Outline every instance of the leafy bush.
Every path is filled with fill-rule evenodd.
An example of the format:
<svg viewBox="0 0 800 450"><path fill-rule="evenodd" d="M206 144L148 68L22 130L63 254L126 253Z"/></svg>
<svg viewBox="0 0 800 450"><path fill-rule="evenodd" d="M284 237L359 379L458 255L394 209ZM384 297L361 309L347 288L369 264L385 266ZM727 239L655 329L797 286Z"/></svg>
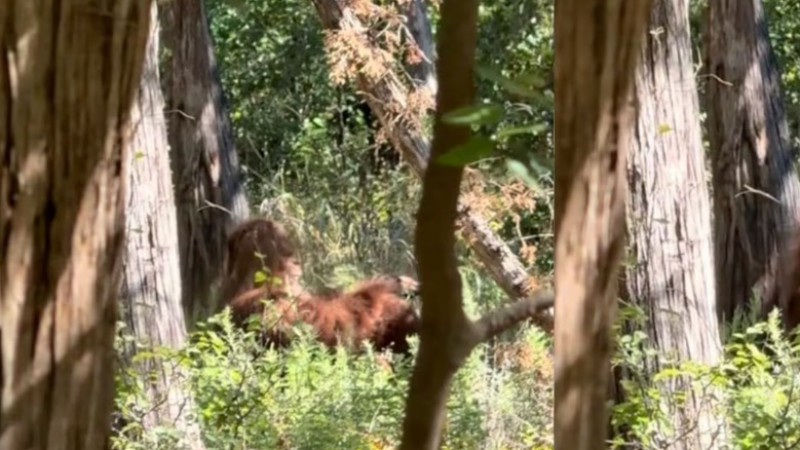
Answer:
<svg viewBox="0 0 800 450"><path fill-rule="evenodd" d="M771 314L767 321L744 326L740 331L734 330L724 349L724 359L719 365L712 367L688 363L674 365L658 371L650 382L643 375L646 357L654 352L649 346L646 335L638 331L619 338L620 352L616 364L628 374L625 390L627 398L613 408L612 423L619 432L612 448L624 448L632 442L637 442L634 448L649 449L667 448L669 443L677 437L666 411L680 407L685 396L693 394L708 401L713 411L726 417L730 428L731 448L739 450L754 450L778 448L792 448L800 444L800 404L797 400L800 377L800 346L795 335L786 336L777 311ZM692 389L675 390L666 395L663 387L666 382L675 385L679 379L687 380Z"/></svg>

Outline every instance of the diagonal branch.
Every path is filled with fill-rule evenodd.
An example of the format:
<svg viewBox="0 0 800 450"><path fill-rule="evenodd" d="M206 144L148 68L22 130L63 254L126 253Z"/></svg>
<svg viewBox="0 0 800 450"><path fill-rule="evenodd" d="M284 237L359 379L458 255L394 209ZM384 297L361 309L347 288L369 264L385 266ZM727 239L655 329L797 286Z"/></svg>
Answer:
<svg viewBox="0 0 800 450"><path fill-rule="evenodd" d="M533 318L543 311L554 306L554 294L551 292L546 292L540 291L529 298L512 303L499 308L486 314L474 323L476 331L476 344L482 343L526 320Z"/></svg>

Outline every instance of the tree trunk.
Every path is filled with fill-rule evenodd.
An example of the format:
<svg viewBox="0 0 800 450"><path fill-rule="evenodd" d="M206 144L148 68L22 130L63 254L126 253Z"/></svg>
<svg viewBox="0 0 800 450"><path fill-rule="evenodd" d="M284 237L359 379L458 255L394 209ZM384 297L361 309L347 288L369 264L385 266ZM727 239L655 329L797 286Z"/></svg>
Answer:
<svg viewBox="0 0 800 450"><path fill-rule="evenodd" d="M780 79L769 39L761 0L709 0L705 55L705 64L710 75L707 79L708 124L713 171L714 210L717 293L718 313L723 320L730 320L736 308L747 308L753 292L766 308L778 303L782 288L777 282L791 255L786 252L800 220L800 182L797 177L780 88Z"/></svg>
<svg viewBox="0 0 800 450"><path fill-rule="evenodd" d="M225 244L227 235L234 223L247 217L250 213L244 188L244 181L234 144L233 134L226 107L202 0L173 0L169 11L166 41L172 57L168 92L169 130L173 176L177 201L184 308L189 327L219 310L213 291L225 257Z"/></svg>
<svg viewBox="0 0 800 450"><path fill-rule="evenodd" d="M556 82L555 137L556 170L555 199L556 267L555 388L555 450L605 449L607 416L606 404L611 352L611 328L616 307L617 271L623 248L625 230L626 158L635 124L635 111L631 103L635 69L650 8L650 1L556 0L555 7Z"/></svg>
<svg viewBox="0 0 800 450"><path fill-rule="evenodd" d="M0 11L0 46L5 54L0 60L0 192L0 386L0 449L104 449L108 442L114 393L113 345L123 237L124 185L130 135L130 108L136 94L148 33L150 1L145 0L124 2L67 0L47 3L25 1L6 1Z"/></svg>
<svg viewBox="0 0 800 450"><path fill-rule="evenodd" d="M361 72L356 79L358 85L373 112L378 116L393 145L402 155L406 162L418 176L422 177L425 172L430 151L430 146L421 129L408 123L408 115L405 110L408 103L409 91L401 82L397 74L390 70L381 73L381 77L374 79ZM517 257L499 236L494 233L487 222L463 202L459 202L457 208L459 224L467 242L475 252L478 259L491 277L512 299L524 299L532 295L536 284ZM344 6L341 0L314 0L314 4L325 29L343 31L363 37L364 27L349 7ZM551 310L542 310L532 319L545 330L552 330L553 319ZM353 61L354 65L358 66L367 61Z"/></svg>
<svg viewBox="0 0 800 450"><path fill-rule="evenodd" d="M133 140L134 154L130 155L130 177L127 191L126 248L122 289L122 315L136 340L135 348L126 349L126 359L130 365L139 350L150 352L159 347L178 349L186 343L186 326L181 301L181 286L177 218L172 183L163 100L158 70L158 53L159 47L157 6L154 2L152 7L150 40L146 54L137 103L133 109L132 120L137 128ZM160 359L150 358L134 365L142 380L149 380L146 386L148 401L152 407L144 417L142 426L146 429L162 426L176 429L183 434L182 449L204 449L199 427L191 416L195 411L191 395L178 365L172 366Z"/></svg>
<svg viewBox="0 0 800 450"><path fill-rule="evenodd" d="M664 357L674 362L690 361L714 365L721 359L721 342L716 313L709 190L706 181L697 91L693 71L689 24L688 0L654 0L648 35L643 46L635 81L638 104L638 119L634 142L628 166L628 178L630 189L628 208L628 232L633 260L626 273L628 296L631 301L642 306L648 316L647 333L660 352L646 369L651 376L668 365ZM671 411L677 442L669 447L678 450L718 448L717 435L724 430L723 423L709 408L709 401L689 394L684 410ZM691 388L684 383L667 383L665 395L673 400L678 391Z"/></svg>

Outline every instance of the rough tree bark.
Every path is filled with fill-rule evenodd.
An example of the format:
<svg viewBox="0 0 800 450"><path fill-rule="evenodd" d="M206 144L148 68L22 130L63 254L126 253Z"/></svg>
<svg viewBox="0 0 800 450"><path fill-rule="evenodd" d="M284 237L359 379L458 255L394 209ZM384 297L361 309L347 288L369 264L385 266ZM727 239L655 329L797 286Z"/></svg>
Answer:
<svg viewBox="0 0 800 450"><path fill-rule="evenodd" d="M753 294L762 300L763 312L777 303L786 310L787 306L779 300L782 286L775 284L781 275L780 270L789 267L791 239L800 221L800 182L797 177L780 88L780 78L769 39L761 0L709 0L705 50L705 66L711 75L707 79L708 125L713 172L715 244L718 313L723 320L730 320L736 308L747 308Z"/></svg>
<svg viewBox="0 0 800 450"><path fill-rule="evenodd" d="M455 228L458 215L458 200L463 167L449 167L437 163L435 159L471 138L470 127L449 125L440 120L443 114L472 104L474 95L474 61L477 32L478 0L445 0L442 5L442 18L438 48L440 57L436 68L443 82L438 94L431 159L423 178L423 189L415 238L415 251L419 265L420 291L422 301L420 347L410 384L400 450L433 450L439 447L441 427L446 413L446 402L453 376L476 345L543 309L552 299L543 298L518 302L489 314L474 323L464 313L460 278L455 251Z"/></svg>
<svg viewBox="0 0 800 450"><path fill-rule="evenodd" d="M650 1L557 0L555 4L555 60L556 98L555 121L555 164L556 303L555 350L555 446L557 450L605 449L607 416L606 401L610 369L611 339L610 333L616 305L617 272L623 248L625 230L626 158L635 124L635 111L631 100L635 69L650 9Z"/></svg>
<svg viewBox="0 0 800 450"><path fill-rule="evenodd" d="M218 311L214 291L225 255L227 233L235 223L249 216L250 212L244 188L244 179L239 163L220 79L217 70L212 41L202 0L173 0L165 18L168 22L165 44L171 51L171 67L167 94L170 146L177 205L183 287L183 303L187 321L190 326Z"/></svg>
<svg viewBox="0 0 800 450"><path fill-rule="evenodd" d="M127 143L131 136L129 113L136 94L148 33L150 1L68 0L46 3L23 0L4 2L0 14L0 118L0 234L0 449L104 449L108 441L114 390L113 367L116 305L121 270Z"/></svg>
<svg viewBox="0 0 800 450"><path fill-rule="evenodd" d="M651 375L675 362L690 361L714 365L720 361L722 351L716 309L709 191L706 180L697 91L693 72L688 0L654 0L647 37L642 48L635 83L638 106L638 118L628 166L629 197L628 208L628 234L633 260L626 273L627 295L630 300L642 306L648 315L646 330L652 342L661 352L648 364L647 371ZM718 435L724 428L722 417L711 410L708 399L689 393L685 407L671 412L675 434L664 438L664 444L675 450L719 448ZM683 383L668 383L666 395L672 398L679 392L690 388Z"/></svg>
<svg viewBox="0 0 800 450"><path fill-rule="evenodd" d="M185 344L187 335L182 304L177 218L171 174L163 100L158 70L159 32L157 6L154 2L152 7L150 41L146 52L137 103L133 107L132 121L136 129L132 143L133 152L129 157L130 170L127 188L124 270L121 294L122 316L136 341L125 353L129 364L133 364L133 358L139 350L150 351L159 347L177 349ZM149 403L153 406L143 418L143 425L147 430L159 426L173 427L183 434L180 449L204 449L199 426L192 416L195 411L193 400L184 379L185 375L177 364L173 366L151 357L133 365L143 379L149 380L145 388Z"/></svg>
<svg viewBox="0 0 800 450"><path fill-rule="evenodd" d="M387 70L379 79L372 79L363 74L358 74L358 85L373 112L378 116L382 126L387 132L392 145L400 152L406 162L418 176L422 177L425 172L430 151L430 145L420 130L408 125L403 116L407 103L409 92L397 74ZM512 299L524 299L533 294L535 284L519 259L494 231L484 219L470 209L469 205L459 201L457 208L459 225L468 243L475 252L478 259L491 277ZM363 25L350 8L344 5L343 0L314 0L314 4L324 27L329 30L350 33L363 36L365 30ZM552 330L553 319L551 310L543 310L532 319L545 330Z"/></svg>

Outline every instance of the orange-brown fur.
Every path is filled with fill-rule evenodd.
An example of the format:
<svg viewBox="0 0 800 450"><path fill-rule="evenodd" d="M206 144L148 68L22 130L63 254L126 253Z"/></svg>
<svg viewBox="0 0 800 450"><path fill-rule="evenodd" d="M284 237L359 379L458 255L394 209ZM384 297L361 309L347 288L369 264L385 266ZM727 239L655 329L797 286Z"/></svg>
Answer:
<svg viewBox="0 0 800 450"><path fill-rule="evenodd" d="M781 282L777 286L778 290L777 301L773 301L772 304L776 303L780 308L787 330L792 330L800 324L800 233L795 232L785 259L779 270Z"/></svg>
<svg viewBox="0 0 800 450"><path fill-rule="evenodd" d="M764 317L776 307L780 309L785 328L790 331L800 325L800 230L796 229L791 232L791 239L784 249L778 253L777 271L771 281L766 275L757 285L765 290L764 299L761 312Z"/></svg>
<svg viewBox="0 0 800 450"><path fill-rule="evenodd" d="M330 348L340 343L357 350L361 342L368 341L379 351L388 348L397 353L409 353L407 338L418 331L419 319L412 305L401 296L406 292L416 290L416 282L409 278L384 276L365 281L349 292L331 292L321 295L301 294L294 302L287 298L279 298L267 303L263 302L266 292L265 288L256 288L242 294L230 303L235 323L241 326L248 317L255 314L261 315L265 330L264 337L269 344L281 346L288 345L291 339L287 329L300 322L308 324L316 331L318 340Z"/></svg>
<svg viewBox="0 0 800 450"><path fill-rule="evenodd" d="M262 296L271 299L300 294L302 290L299 285L302 269L297 259L295 247L288 234L280 224L268 219L256 218L239 224L228 238L226 260L220 293L223 304L227 304L238 296L255 288L263 288ZM267 280L256 285L256 274L259 270L267 275Z"/></svg>

